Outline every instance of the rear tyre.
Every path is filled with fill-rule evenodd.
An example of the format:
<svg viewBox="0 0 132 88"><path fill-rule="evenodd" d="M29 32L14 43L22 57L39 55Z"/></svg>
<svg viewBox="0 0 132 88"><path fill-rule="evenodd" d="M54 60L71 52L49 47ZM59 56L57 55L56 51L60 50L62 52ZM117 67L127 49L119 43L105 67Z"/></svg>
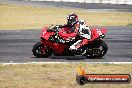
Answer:
<svg viewBox="0 0 132 88"><path fill-rule="evenodd" d="M99 59L103 57L107 52L108 48L107 44L103 41L98 41L92 48L87 50L86 55L87 58L95 59L98 58Z"/></svg>
<svg viewBox="0 0 132 88"><path fill-rule="evenodd" d="M39 57L37 58L41 58L42 56L42 58L46 58L52 55L52 53L50 49L46 46L41 43L42 42L37 42L33 47L32 51L34 56Z"/></svg>

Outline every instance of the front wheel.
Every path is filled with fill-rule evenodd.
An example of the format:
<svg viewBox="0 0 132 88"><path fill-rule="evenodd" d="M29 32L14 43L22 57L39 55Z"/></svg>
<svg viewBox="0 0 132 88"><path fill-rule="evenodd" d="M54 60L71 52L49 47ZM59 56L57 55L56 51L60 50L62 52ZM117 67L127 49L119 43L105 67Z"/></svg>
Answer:
<svg viewBox="0 0 132 88"><path fill-rule="evenodd" d="M107 44L103 41L100 41L96 42L96 44L91 48L90 49L88 48L86 53L86 57L89 58L93 59L98 58L102 58L107 52L108 48Z"/></svg>
<svg viewBox="0 0 132 88"><path fill-rule="evenodd" d="M46 58L52 55L52 53L49 48L45 45L44 46L41 42L37 42L33 47L32 51L34 56L35 56L39 58L44 57L42 58Z"/></svg>

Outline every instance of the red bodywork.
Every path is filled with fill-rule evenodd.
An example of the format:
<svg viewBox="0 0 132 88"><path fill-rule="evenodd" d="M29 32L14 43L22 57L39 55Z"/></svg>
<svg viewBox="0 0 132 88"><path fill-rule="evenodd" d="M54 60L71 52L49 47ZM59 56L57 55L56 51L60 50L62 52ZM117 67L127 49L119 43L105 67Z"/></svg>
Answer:
<svg viewBox="0 0 132 88"><path fill-rule="evenodd" d="M65 48L69 45L65 44L58 44L54 42L51 42L48 40L51 35L56 34L54 32L50 32L46 31L48 30L48 27L44 27L42 31L41 36L43 39L45 39L45 40L41 40L42 43L47 46L54 50L57 55L60 55L64 53L65 51L64 52ZM66 32L70 29L66 28L62 28L59 32L59 36L63 38L64 39L66 39L70 37L76 37L77 36L77 32L72 33L68 33ZM105 34L106 33L106 29L102 28L103 29L98 29L94 28L90 31L92 32L92 37L90 41L92 41L98 37L102 34Z"/></svg>
<svg viewBox="0 0 132 88"><path fill-rule="evenodd" d="M51 35L56 34L54 32L50 32L46 31L48 30L48 27L44 27L42 31L41 36L44 40L45 39L45 41L43 40L41 40L42 43L47 46L54 50L56 53L56 54L60 55L63 54L64 50L67 45L65 44L59 44L52 42L51 42L48 40Z"/></svg>
<svg viewBox="0 0 132 88"><path fill-rule="evenodd" d="M68 34L69 28L62 28L59 32L59 36L66 40L67 39L70 37L75 37L77 35L77 31L73 32L69 32Z"/></svg>
<svg viewBox="0 0 132 88"><path fill-rule="evenodd" d="M106 34L107 31L106 28L96 29L98 28L93 28L92 30L91 28L92 36L92 37L90 41L92 41L99 37L100 35L105 34Z"/></svg>

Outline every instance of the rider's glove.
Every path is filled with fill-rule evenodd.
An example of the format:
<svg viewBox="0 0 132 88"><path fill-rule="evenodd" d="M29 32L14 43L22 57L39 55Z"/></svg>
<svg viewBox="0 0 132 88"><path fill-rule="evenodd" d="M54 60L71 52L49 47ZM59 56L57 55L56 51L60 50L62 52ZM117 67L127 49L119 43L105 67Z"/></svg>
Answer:
<svg viewBox="0 0 132 88"><path fill-rule="evenodd" d="M58 29L61 28L61 25L57 25L53 28L55 32L58 32Z"/></svg>

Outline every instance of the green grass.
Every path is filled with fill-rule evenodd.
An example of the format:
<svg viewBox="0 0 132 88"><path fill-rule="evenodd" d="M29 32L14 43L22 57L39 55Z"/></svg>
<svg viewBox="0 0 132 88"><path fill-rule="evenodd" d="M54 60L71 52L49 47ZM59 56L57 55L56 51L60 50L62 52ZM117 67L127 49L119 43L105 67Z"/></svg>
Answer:
<svg viewBox="0 0 132 88"><path fill-rule="evenodd" d="M44 7L38 8L40 7L25 6L21 6L10 4L0 4L0 29L38 29L42 28L47 25L47 26L51 24L65 24L66 22L66 18L67 14L74 12L74 13L78 14L79 18L82 19L86 20L87 24L91 26L125 26L131 24L132 24L132 13L130 12L90 12L86 10L78 9L69 9L53 7Z"/></svg>
<svg viewBox="0 0 132 88"><path fill-rule="evenodd" d="M70 64L29 64L7 65L0 65L0 88L104 88L130 88L132 87L132 83L128 84L87 84L83 86L78 85L76 82L75 77L76 79L77 69L78 69L80 65L86 70L86 73L91 74L112 74L132 74L132 64L121 64L117 65L113 64L97 64L79 63L75 63Z"/></svg>

